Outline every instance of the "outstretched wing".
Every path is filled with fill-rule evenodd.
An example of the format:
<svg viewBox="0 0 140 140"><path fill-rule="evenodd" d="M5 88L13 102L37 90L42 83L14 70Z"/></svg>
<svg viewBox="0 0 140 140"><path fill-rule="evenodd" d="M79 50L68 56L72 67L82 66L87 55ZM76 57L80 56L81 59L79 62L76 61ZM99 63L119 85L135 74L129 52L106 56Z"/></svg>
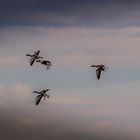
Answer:
<svg viewBox="0 0 140 140"><path fill-rule="evenodd" d="M96 65L91 65L91 67L99 67Z"/></svg>
<svg viewBox="0 0 140 140"><path fill-rule="evenodd" d="M33 57L30 59L30 65L32 66L36 59L37 58Z"/></svg>
<svg viewBox="0 0 140 140"><path fill-rule="evenodd" d="M96 70L96 74L98 81L100 78L101 72L101 68L99 68Z"/></svg>
<svg viewBox="0 0 140 140"><path fill-rule="evenodd" d="M36 99L36 105L38 105L40 103L41 99L43 96L42 94L41 94L37 96Z"/></svg>
<svg viewBox="0 0 140 140"><path fill-rule="evenodd" d="M28 56L32 57L32 55L28 54L25 55Z"/></svg>

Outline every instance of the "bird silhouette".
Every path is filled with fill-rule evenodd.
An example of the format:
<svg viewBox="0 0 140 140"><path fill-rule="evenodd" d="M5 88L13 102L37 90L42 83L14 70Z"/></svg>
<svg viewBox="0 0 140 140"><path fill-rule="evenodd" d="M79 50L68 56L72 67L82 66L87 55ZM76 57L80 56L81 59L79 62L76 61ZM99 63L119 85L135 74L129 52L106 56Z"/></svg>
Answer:
<svg viewBox="0 0 140 140"><path fill-rule="evenodd" d="M49 91L49 89L45 89L43 90L39 91L41 92L35 91L32 92L35 93L39 94L36 98L36 104L37 106L40 102L43 96L45 101L46 97L49 98L49 95L45 93L48 91Z"/></svg>
<svg viewBox="0 0 140 140"><path fill-rule="evenodd" d="M35 61L38 62L42 64L47 66L47 69L50 69L50 66L52 66L51 62L46 60L42 60L39 59Z"/></svg>
<svg viewBox="0 0 140 140"><path fill-rule="evenodd" d="M104 66L106 65L101 65L103 64L99 65L91 65L91 67L96 67L97 68L96 71L96 75L98 80L99 80L101 75L101 71L105 71L105 73L107 68L108 70L108 68Z"/></svg>
<svg viewBox="0 0 140 140"><path fill-rule="evenodd" d="M33 55L29 54L26 54L26 56L30 56L31 57L30 60L30 65L32 66L36 59L43 59L43 57L39 56L40 50L36 51L35 51Z"/></svg>

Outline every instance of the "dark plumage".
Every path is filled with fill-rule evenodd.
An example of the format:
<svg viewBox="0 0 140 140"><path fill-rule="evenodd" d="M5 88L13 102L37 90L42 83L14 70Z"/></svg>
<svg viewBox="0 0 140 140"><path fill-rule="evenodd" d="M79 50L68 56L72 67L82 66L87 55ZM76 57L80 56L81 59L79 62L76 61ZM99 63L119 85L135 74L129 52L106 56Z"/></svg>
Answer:
<svg viewBox="0 0 140 140"><path fill-rule="evenodd" d="M47 69L51 68L49 67L52 66L51 62L46 60L39 60L41 59L35 61L38 62L42 64L47 66Z"/></svg>
<svg viewBox="0 0 140 140"><path fill-rule="evenodd" d="M33 93L35 93L39 94L36 98L36 104L37 106L40 102L43 96L45 101L46 97L49 98L49 95L46 94L47 91L49 91L49 89L45 89L47 90L43 90L39 92L37 91L33 91Z"/></svg>
<svg viewBox="0 0 140 140"><path fill-rule="evenodd" d="M40 59L44 58L39 56L40 50L37 51L33 53L35 54L32 55L28 54L25 56L30 56L31 57L30 62L31 67L32 66L36 59Z"/></svg>
<svg viewBox="0 0 140 140"><path fill-rule="evenodd" d="M106 73L106 69L107 69L109 68L105 67L105 65L91 65L91 67L96 67L97 68L96 71L96 75L98 80L99 80L101 75L101 71L105 71Z"/></svg>

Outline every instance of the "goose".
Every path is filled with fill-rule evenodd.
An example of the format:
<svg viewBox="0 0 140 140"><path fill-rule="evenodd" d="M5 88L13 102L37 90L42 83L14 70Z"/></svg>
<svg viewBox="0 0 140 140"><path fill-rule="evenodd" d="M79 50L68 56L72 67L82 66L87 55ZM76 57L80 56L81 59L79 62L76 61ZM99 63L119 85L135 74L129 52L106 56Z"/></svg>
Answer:
<svg viewBox="0 0 140 140"><path fill-rule="evenodd" d="M43 57L39 56L40 50L36 51L35 51L33 55L29 54L26 54L26 56L30 56L31 57L30 62L31 67L32 66L36 59L43 59Z"/></svg>
<svg viewBox="0 0 140 140"><path fill-rule="evenodd" d="M37 106L40 102L43 96L45 101L46 97L49 98L49 95L45 93L48 91L49 91L49 89L45 89L41 91L40 92L36 91L33 91L33 93L35 93L39 94L36 98L36 104Z"/></svg>
<svg viewBox="0 0 140 140"><path fill-rule="evenodd" d="M51 62L46 60L42 60L39 59L35 61L38 62L42 64L47 66L47 69L50 69L50 66L52 66Z"/></svg>
<svg viewBox="0 0 140 140"><path fill-rule="evenodd" d="M104 66L106 65L101 65L103 64L99 65L91 65L91 67L96 67L97 69L96 70L96 74L98 81L100 79L101 71L105 71L105 73L107 68L108 70L108 68Z"/></svg>

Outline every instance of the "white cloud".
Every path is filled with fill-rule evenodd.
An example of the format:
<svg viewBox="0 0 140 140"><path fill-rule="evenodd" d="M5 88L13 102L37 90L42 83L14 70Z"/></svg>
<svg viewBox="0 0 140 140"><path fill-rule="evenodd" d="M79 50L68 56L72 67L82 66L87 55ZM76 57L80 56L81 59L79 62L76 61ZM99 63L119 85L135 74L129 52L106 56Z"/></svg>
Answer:
<svg viewBox="0 0 140 140"><path fill-rule="evenodd" d="M0 86L0 105L2 105L1 107L11 106L11 107L15 105L21 105L21 106L29 102L29 100L32 101L29 98L31 97L32 89L32 87L28 85L25 85L19 82L16 83L12 85L8 85L2 84Z"/></svg>

